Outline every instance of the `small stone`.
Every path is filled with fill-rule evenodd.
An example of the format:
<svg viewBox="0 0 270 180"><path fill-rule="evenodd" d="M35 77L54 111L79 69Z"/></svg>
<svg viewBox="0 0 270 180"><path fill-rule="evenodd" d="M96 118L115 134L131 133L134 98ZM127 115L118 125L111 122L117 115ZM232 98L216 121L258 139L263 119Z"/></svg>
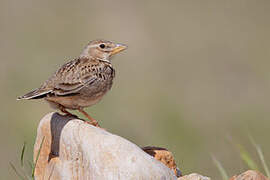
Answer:
<svg viewBox="0 0 270 180"><path fill-rule="evenodd" d="M229 179L231 180L268 180L270 179L266 177L261 173L257 171L253 170L249 170L245 172L237 176L237 175L234 176Z"/></svg>
<svg viewBox="0 0 270 180"><path fill-rule="evenodd" d="M180 170L178 169L173 156L172 153L165 148L151 146L147 146L142 148L145 152L152 156L157 160L161 162L174 171L175 175L178 177L180 177L182 175Z"/></svg>
<svg viewBox="0 0 270 180"><path fill-rule="evenodd" d="M212 180L208 177L206 177L196 173L191 173L193 174L186 175L182 177L178 178L178 180Z"/></svg>

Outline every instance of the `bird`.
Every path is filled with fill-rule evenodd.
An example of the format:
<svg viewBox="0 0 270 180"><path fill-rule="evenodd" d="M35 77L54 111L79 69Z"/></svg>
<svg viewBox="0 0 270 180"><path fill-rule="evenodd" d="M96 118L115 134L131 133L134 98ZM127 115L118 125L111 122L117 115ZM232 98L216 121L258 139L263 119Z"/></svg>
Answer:
<svg viewBox="0 0 270 180"><path fill-rule="evenodd" d="M94 40L89 42L78 57L64 64L47 80L38 88L31 91L22 96L18 97L17 100L27 99L25 100L38 99L43 99L47 101L52 108L59 110L66 115L74 115L67 110L77 110L86 116L90 121L89 123L95 126L100 127L97 121L84 111L84 108L91 106L99 102L106 93L111 89L115 75L115 70L111 62L111 57L128 48L126 45L105 40Z"/></svg>

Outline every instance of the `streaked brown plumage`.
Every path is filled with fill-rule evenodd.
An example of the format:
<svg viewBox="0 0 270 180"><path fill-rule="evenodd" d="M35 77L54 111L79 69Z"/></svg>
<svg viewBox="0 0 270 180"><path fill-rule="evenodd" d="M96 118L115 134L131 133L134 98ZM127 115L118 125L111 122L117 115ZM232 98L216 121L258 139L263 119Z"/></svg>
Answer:
<svg viewBox="0 0 270 180"><path fill-rule="evenodd" d="M50 103L52 107L59 109L66 114L71 114L66 109L78 110L88 117L93 125L98 125L96 121L83 110L84 107L87 107L97 103L106 93L110 89L112 85L115 72L110 60L111 56L124 50L128 47L122 44L118 44L108 41L100 40L96 40L90 42L85 48L79 57L73 60L68 62L59 68L47 81L42 84L40 88L34 90L18 98L18 100L23 99L39 99L43 98Z"/></svg>

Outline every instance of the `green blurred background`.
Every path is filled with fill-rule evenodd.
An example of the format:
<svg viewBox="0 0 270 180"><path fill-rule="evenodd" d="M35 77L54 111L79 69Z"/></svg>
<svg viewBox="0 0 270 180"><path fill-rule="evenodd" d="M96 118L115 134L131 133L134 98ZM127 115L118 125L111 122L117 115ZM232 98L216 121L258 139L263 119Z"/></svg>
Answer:
<svg viewBox="0 0 270 180"><path fill-rule="evenodd" d="M20 152L24 141L27 141L26 158L32 160L32 149L39 120L52 110L44 101L15 101L16 97L38 86L52 74L63 63L79 55L85 45L91 40L99 38L127 44L130 48L112 60L117 72L112 90L96 105L86 110L106 129L130 140L141 146L153 145L167 148L173 152L180 168L184 174L195 172L210 176L214 179L222 179L211 159L211 153L222 163L230 175L239 173L247 168L240 158L238 151L228 138L245 146L257 162L259 161L250 141L248 135L253 136L257 143L261 145L267 161L270 161L270 145L269 141L270 111L270 0L203 0L181 0L161 1L155 0L139 1L122 0L108 1L102 0L90 1L82 0L78 1L10 0L0 0L0 84L1 117L0 122L1 159L0 164L0 179L18 179L8 164L12 162L19 167Z"/></svg>

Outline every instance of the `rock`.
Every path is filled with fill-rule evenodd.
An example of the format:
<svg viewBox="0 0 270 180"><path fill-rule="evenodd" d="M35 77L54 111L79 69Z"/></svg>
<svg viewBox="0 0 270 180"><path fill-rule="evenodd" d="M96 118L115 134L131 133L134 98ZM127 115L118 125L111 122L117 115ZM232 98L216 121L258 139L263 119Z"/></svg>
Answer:
<svg viewBox="0 0 270 180"><path fill-rule="evenodd" d="M34 160L35 160L40 148L40 155L39 155L35 171L35 180L45 180L49 179L58 180L70 180L74 179L79 180L106 179L122 179L126 180L131 179L160 179L164 180L177 179L172 170L146 153L138 146L123 138L91 125L73 117L63 116L57 113L50 113L41 120L37 131L37 135L34 150ZM44 141L41 148L39 147L44 136Z"/></svg>
<svg viewBox="0 0 270 180"><path fill-rule="evenodd" d="M196 173L191 173L193 174L186 175L182 177L178 178L178 180L212 180L208 177L206 177Z"/></svg>
<svg viewBox="0 0 270 180"><path fill-rule="evenodd" d="M179 177L181 176L181 172L177 167L173 156L171 152L164 148L159 147L147 146L142 148L145 152L152 156L157 160L160 161L168 167L173 170L176 176Z"/></svg>
<svg viewBox="0 0 270 180"><path fill-rule="evenodd" d="M257 171L253 170L249 170L237 176L233 176L233 177L229 179L231 180L268 180L270 179L264 176L264 175Z"/></svg>

